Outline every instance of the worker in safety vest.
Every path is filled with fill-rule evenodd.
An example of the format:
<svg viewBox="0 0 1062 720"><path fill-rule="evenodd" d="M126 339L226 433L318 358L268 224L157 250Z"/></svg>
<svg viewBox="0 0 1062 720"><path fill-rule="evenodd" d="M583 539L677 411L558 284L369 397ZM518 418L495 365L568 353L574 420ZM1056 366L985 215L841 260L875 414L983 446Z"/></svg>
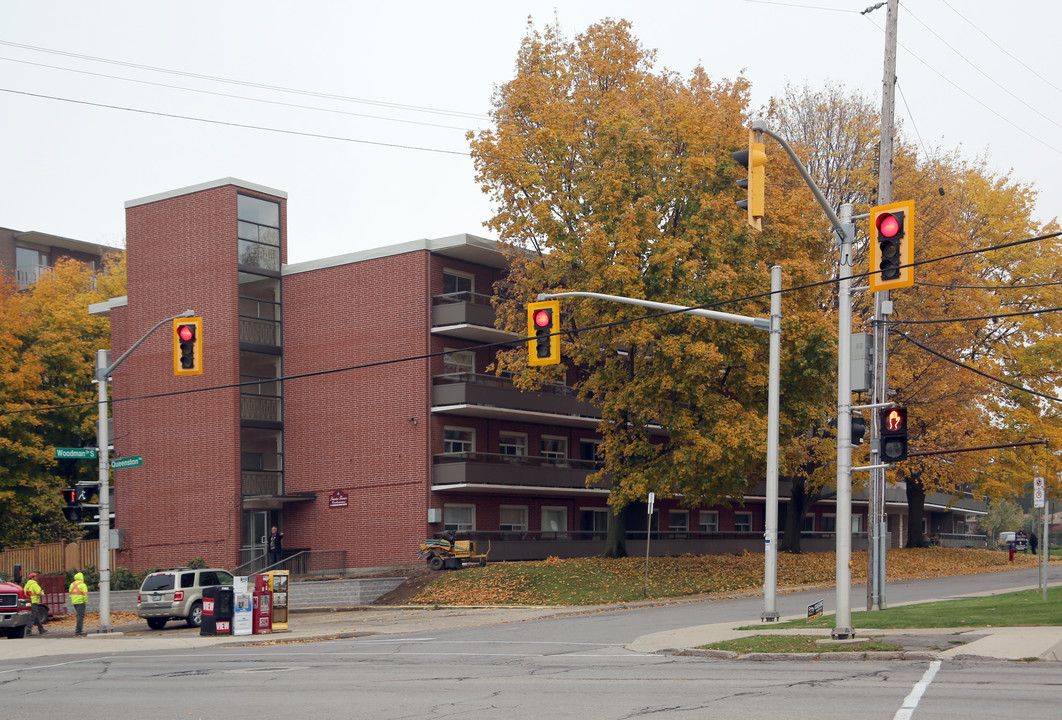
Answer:
<svg viewBox="0 0 1062 720"><path fill-rule="evenodd" d="M43 626L45 609L41 603L43 598L43 589L37 580L38 573L30 572L29 578L24 587L24 591L30 596L31 608L31 623L27 633L30 636L35 625L38 629L38 634L43 635L46 631Z"/></svg>
<svg viewBox="0 0 1062 720"><path fill-rule="evenodd" d="M71 604L76 614L76 623L75 636L84 636L83 628L83 624L88 596L88 590L87 586L84 582L84 577L81 572L77 572L74 576L74 580L69 587L68 594Z"/></svg>

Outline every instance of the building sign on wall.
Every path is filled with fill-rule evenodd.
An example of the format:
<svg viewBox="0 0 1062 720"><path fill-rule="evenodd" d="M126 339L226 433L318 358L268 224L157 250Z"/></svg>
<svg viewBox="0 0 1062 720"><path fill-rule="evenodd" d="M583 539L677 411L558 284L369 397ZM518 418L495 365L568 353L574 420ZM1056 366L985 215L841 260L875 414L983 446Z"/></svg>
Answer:
<svg viewBox="0 0 1062 720"><path fill-rule="evenodd" d="M332 508L348 507L348 495L344 492L336 489L329 497L329 507Z"/></svg>

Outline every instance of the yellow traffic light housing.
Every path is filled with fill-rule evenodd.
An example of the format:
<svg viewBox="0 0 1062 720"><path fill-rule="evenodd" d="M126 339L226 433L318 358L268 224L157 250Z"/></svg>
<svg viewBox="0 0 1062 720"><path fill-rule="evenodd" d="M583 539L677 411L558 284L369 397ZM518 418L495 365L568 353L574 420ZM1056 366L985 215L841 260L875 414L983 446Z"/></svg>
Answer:
<svg viewBox="0 0 1062 720"><path fill-rule="evenodd" d="M871 291L876 292L914 286L913 260L914 230L914 201L904 201L872 208L870 212L870 268L869 283Z"/></svg>
<svg viewBox="0 0 1062 720"><path fill-rule="evenodd" d="M202 373L202 339L201 335L202 317L192 317L175 319L173 333L174 351L174 376L198 375Z"/></svg>
<svg viewBox="0 0 1062 720"><path fill-rule="evenodd" d="M528 360L529 366L539 366L560 364L560 302L556 300L533 302L527 305L528 317Z"/></svg>
<svg viewBox="0 0 1062 720"><path fill-rule="evenodd" d="M750 227L757 230L762 230L762 219L765 213L765 174L766 156L764 143L758 141L761 135L757 131L749 130L749 146L748 150L732 153L732 157L748 171L746 179L739 180L737 184L747 190L746 200L738 201L738 206L747 211L747 221Z"/></svg>

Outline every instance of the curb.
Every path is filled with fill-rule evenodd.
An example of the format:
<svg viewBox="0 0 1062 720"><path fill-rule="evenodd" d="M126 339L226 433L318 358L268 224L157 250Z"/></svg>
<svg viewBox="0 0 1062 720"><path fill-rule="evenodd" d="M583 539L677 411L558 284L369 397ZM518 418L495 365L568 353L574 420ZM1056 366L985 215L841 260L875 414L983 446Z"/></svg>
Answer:
<svg viewBox="0 0 1062 720"><path fill-rule="evenodd" d="M897 660L918 661L944 660L939 653L923 651L899 652L868 651L858 652L785 653L753 653L741 654L731 651L704 649L678 649L670 648L662 650L657 654L685 657L700 657L704 658L759 662L786 661L841 661L862 660L893 661ZM963 659L977 658L975 656L962 656Z"/></svg>

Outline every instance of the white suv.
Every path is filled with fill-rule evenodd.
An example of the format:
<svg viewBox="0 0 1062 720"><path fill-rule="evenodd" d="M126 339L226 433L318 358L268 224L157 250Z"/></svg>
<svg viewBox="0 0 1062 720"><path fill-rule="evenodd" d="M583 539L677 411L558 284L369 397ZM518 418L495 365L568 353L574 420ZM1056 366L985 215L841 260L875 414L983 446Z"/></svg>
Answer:
<svg viewBox="0 0 1062 720"><path fill-rule="evenodd" d="M224 570L212 568L193 568L185 567L156 572L146 576L139 591L137 602L137 616L146 619L150 629L162 629L169 620L185 620L190 627L200 627L202 622L202 602L203 588L218 585L230 585L234 582L232 574Z"/></svg>

